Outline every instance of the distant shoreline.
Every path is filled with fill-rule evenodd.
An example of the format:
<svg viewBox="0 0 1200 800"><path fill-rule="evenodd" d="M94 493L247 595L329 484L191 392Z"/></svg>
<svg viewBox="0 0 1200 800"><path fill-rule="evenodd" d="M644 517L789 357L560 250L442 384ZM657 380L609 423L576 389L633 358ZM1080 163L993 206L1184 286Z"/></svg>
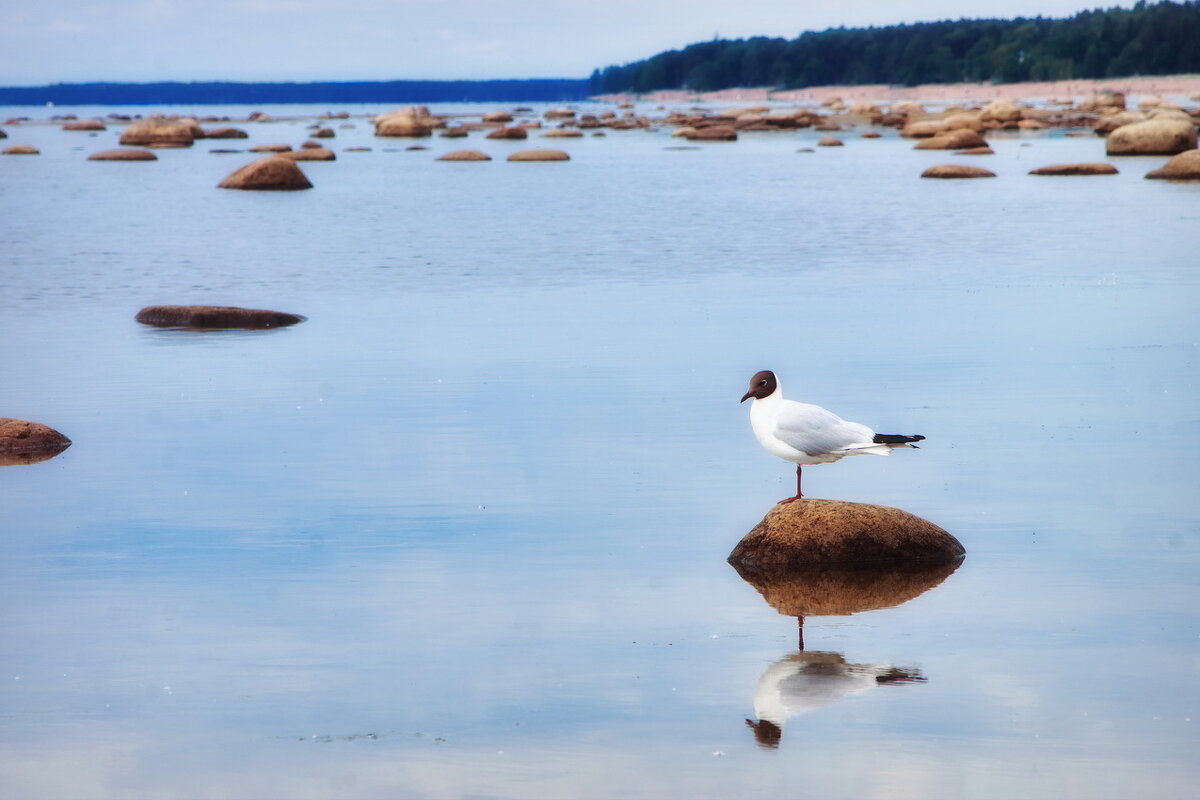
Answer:
<svg viewBox="0 0 1200 800"><path fill-rule="evenodd" d="M998 84L969 83L933 84L905 87L882 85L821 86L790 90L776 90L769 88L737 88L698 93L680 90L658 91L640 95L627 94L599 95L590 99L609 102L705 103L783 102L788 103L823 103L838 98L848 103L859 102L893 103L907 100L929 102L973 101L984 102L1000 99L1064 99L1088 97L1103 89L1111 89L1130 95L1153 95L1200 100L1200 74L1166 76L1144 76L1108 79L1083 79L1059 81Z"/></svg>

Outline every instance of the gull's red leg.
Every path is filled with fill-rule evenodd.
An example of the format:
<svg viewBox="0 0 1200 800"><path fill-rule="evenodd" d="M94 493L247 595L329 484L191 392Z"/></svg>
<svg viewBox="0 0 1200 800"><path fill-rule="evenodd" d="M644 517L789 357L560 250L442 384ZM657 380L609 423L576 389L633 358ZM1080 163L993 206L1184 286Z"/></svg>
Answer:
<svg viewBox="0 0 1200 800"><path fill-rule="evenodd" d="M779 501L779 504L784 504L792 502L795 500L802 498L801 483L801 465L797 465L797 492L795 496Z"/></svg>

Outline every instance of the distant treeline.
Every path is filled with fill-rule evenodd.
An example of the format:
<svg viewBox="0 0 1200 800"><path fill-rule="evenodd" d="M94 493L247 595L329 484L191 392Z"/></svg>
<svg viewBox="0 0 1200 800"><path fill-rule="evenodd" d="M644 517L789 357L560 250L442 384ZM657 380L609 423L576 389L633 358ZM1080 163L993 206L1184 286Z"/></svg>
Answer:
<svg viewBox="0 0 1200 800"><path fill-rule="evenodd" d="M562 102L580 100L588 96L589 82L584 79L531 79L525 80L452 81L416 81L273 83L206 82L112 83L77 83L30 87L0 87L0 105L44 105L49 102L60 105L222 104L315 103L330 104L357 103L540 102Z"/></svg>
<svg viewBox="0 0 1200 800"><path fill-rule="evenodd" d="M1133 9L1088 10L1066 19L960 20L874 28L839 28L805 33L794 39L760 37L699 43L633 63L594 71L591 77L591 94L680 89L707 91L736 87L802 88L807 86L869 84L914 85L929 83L1039 81L1191 73L1200 73L1200 0L1185 2L1137 3Z"/></svg>

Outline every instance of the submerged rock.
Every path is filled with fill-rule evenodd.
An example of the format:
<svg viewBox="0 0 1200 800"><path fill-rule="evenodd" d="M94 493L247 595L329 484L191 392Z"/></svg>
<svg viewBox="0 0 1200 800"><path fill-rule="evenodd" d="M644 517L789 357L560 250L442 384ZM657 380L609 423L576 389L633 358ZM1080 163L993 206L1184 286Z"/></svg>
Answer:
<svg viewBox="0 0 1200 800"><path fill-rule="evenodd" d="M134 317L138 322L157 327L217 329L229 328L258 329L281 327L303 322L306 318L300 315L277 311L234 307L198 305L166 305L145 307Z"/></svg>
<svg viewBox="0 0 1200 800"><path fill-rule="evenodd" d="M29 145L13 145L1 151L3 155L37 155L41 152L36 148Z"/></svg>
<svg viewBox="0 0 1200 800"><path fill-rule="evenodd" d="M317 146L319 147L307 148L278 154L278 157L288 159L294 161L331 161L336 160L336 155L332 150Z"/></svg>
<svg viewBox="0 0 1200 800"><path fill-rule="evenodd" d="M120 145L144 146L159 145L187 147L193 145L198 127L185 120L174 120L158 116L153 116L148 118L131 123L122 134L119 140Z"/></svg>
<svg viewBox="0 0 1200 800"><path fill-rule="evenodd" d="M87 160L94 161L152 161L157 160L157 156L152 152L148 150L147 149L116 149L96 152L88 156Z"/></svg>
<svg viewBox="0 0 1200 800"><path fill-rule="evenodd" d="M450 151L440 156L435 160L442 161L464 161L471 162L488 161L492 160L490 156L478 150L470 149Z"/></svg>
<svg viewBox="0 0 1200 800"><path fill-rule="evenodd" d="M552 149L533 149L513 152L506 159L512 162L536 162L559 161L570 161L569 155L565 151Z"/></svg>
<svg viewBox="0 0 1200 800"><path fill-rule="evenodd" d="M528 135L526 128L519 126L513 127L501 127L491 131L487 134L485 138L490 139L499 139L522 140L527 139Z"/></svg>
<svg viewBox="0 0 1200 800"><path fill-rule="evenodd" d="M49 459L61 453L71 445L71 440L57 431L42 424L12 418L0 417L0 465L19 465L35 463Z"/></svg>
<svg viewBox="0 0 1200 800"><path fill-rule="evenodd" d="M776 505L738 544L728 559L738 569L756 570L824 565L946 563L958 561L966 551L952 535L933 523L899 509L884 506L818 499L801 499L790 503Z"/></svg>
<svg viewBox="0 0 1200 800"><path fill-rule="evenodd" d="M822 137L817 143L818 146L829 147L837 147L844 146L844 142L836 137Z"/></svg>
<svg viewBox="0 0 1200 800"><path fill-rule="evenodd" d="M1200 180L1200 149L1193 149L1177 154L1161 167L1146 174L1144 178L1153 179L1178 180Z"/></svg>
<svg viewBox="0 0 1200 800"><path fill-rule="evenodd" d="M252 162L234 171L218 184L218 188L246 190L288 191L310 189L313 185L296 164L290 159L275 155Z"/></svg>
<svg viewBox="0 0 1200 800"><path fill-rule="evenodd" d="M995 177L995 173L983 168L964 165L951 164L953 165L935 165L928 168L921 174L921 178L954 179L986 178Z"/></svg>
<svg viewBox="0 0 1200 800"><path fill-rule="evenodd" d="M1034 169L1029 172L1030 175L1107 175L1118 174L1118 170L1113 165L1101 162L1081 163L1054 165Z"/></svg>
<svg viewBox="0 0 1200 800"><path fill-rule="evenodd" d="M86 120L80 120L70 121L63 124L62 130L67 131L104 131L108 129L102 120L96 119L88 119Z"/></svg>
<svg viewBox="0 0 1200 800"><path fill-rule="evenodd" d="M915 144L913 149L922 150L930 149L955 150L982 147L988 146L986 140L978 133L968 128L957 128L931 137L925 138Z"/></svg>

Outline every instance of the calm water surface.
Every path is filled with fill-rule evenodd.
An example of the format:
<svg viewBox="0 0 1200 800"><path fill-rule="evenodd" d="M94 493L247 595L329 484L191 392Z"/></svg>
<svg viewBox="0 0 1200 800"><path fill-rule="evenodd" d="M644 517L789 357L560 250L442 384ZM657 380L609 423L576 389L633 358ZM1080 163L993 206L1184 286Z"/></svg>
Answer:
<svg viewBox="0 0 1200 800"><path fill-rule="evenodd" d="M666 130L567 141L569 164L507 164L504 154L536 144L431 139L413 153L356 119L333 140L338 162L303 164L316 189L284 194L217 191L215 184L250 156L209 154L210 141L142 165L86 162L87 153L116 145L116 128L92 137L46 125L9 126L9 142L38 145L41 157L0 159L0 338L6 355L0 414L51 424L75 444L43 464L0 469L0 795L27 798L984 798L1187 798L1200 778L1200 527L1194 499L1200 430L1197 383L1199 186L1142 180L1163 158L1117 159L1118 177L1030 178L1034 166L1104 159L1100 140L1049 134L995 137L994 181L920 181L923 167L963 157L914 150L895 136L802 154L821 134L748 135L739 142L679 151ZM752 372L776 369L786 393L887 431L925 433L922 450L840 462L805 472L811 495L899 506L950 529L969 551L957 573L903 606L807 621L801 653L795 627L724 562L730 549L792 485L793 471L756 444L739 399ZM267 332L194 333L149 329L132 321L142 305L214 302L305 313L304 325ZM825 677L800 678L776 747L761 746L753 733L765 686L809 663ZM300 143L319 109L282 109L301 119L246 126L256 143ZM488 164L436 163L435 154L475 146L497 158ZM881 683L837 678L894 668L918 679Z"/></svg>

